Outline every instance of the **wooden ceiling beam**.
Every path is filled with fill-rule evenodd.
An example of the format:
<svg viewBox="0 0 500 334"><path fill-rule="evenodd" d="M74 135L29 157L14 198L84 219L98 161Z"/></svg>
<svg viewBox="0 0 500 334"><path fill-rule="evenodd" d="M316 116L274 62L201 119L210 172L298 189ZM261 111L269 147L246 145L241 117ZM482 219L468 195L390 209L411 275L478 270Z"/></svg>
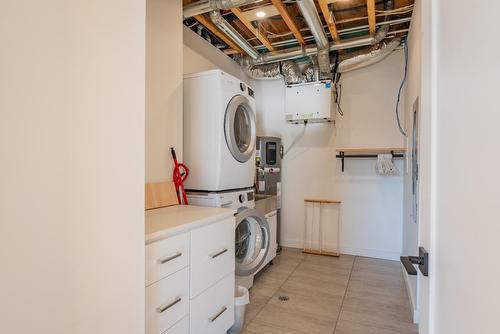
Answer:
<svg viewBox="0 0 500 334"><path fill-rule="evenodd" d="M228 46L242 54L245 52L237 45L226 35L215 26L210 19L208 19L203 15L198 15L194 16L194 18L207 29L220 39L225 42Z"/></svg>
<svg viewBox="0 0 500 334"><path fill-rule="evenodd" d="M274 5L290 30L294 35L297 40L301 45L305 45L306 44L304 39L298 28L296 23L287 10L285 5L283 4L282 0L272 0L273 5Z"/></svg>
<svg viewBox="0 0 500 334"><path fill-rule="evenodd" d="M238 8L236 7L231 9L231 10L236 16L246 27L265 47L270 51L275 51L275 49L267 38L267 37L261 34L244 15L242 11Z"/></svg>
<svg viewBox="0 0 500 334"><path fill-rule="evenodd" d="M340 40L338 32L336 26L336 24L331 16L334 16L330 12L328 5L328 1L326 0L318 0L319 5L326 22L331 35L333 40L335 41L339 41Z"/></svg>
<svg viewBox="0 0 500 334"><path fill-rule="evenodd" d="M369 30L370 34L374 34L376 31L376 17L375 4L375 0L367 0L367 10L368 16Z"/></svg>

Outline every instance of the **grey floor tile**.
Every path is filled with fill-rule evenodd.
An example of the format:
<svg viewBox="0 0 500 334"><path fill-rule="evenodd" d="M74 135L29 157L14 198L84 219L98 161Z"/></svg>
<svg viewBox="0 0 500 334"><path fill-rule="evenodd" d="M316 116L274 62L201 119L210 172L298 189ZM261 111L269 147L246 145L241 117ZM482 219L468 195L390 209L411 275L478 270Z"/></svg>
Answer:
<svg viewBox="0 0 500 334"><path fill-rule="evenodd" d="M298 291L284 287L282 287L268 302L269 305L275 305L292 312L298 312L321 320L330 321L335 321L339 315L342 302L342 297L328 295L319 293L313 294L303 294ZM289 298L284 302L278 297L285 296Z"/></svg>
<svg viewBox="0 0 500 334"><path fill-rule="evenodd" d="M323 294L333 296L337 296L341 297L345 294L347 283L341 283L333 282L313 277L305 277L298 275L291 275L283 285L282 287L285 288L296 291L301 294L312 295Z"/></svg>
<svg viewBox="0 0 500 334"><path fill-rule="evenodd" d="M335 319L328 320L322 320L308 314L301 313L300 311L291 311L286 308L268 303L259 313L255 319L255 321L284 328L291 330L296 330L311 334L329 334L333 333Z"/></svg>
<svg viewBox="0 0 500 334"><path fill-rule="evenodd" d="M353 256L327 257L305 254L298 249L284 248L281 254L273 261L274 265L266 267L255 279L254 286L251 290L251 301L247 308L245 334L328 334L332 334L334 330L336 334L416 334L418 330L411 320L411 310L399 262ZM290 300L283 302L277 298L282 295L288 296Z"/></svg>
<svg viewBox="0 0 500 334"><path fill-rule="evenodd" d="M259 295L251 294L250 299L250 304L247 305L245 312L245 319L246 323L248 323L253 320L258 313L267 303L271 297L263 296Z"/></svg>
<svg viewBox="0 0 500 334"><path fill-rule="evenodd" d="M344 320L340 320L336 326L335 334L406 334L405 332L395 331L390 329L368 326Z"/></svg>
<svg viewBox="0 0 500 334"><path fill-rule="evenodd" d="M274 326L274 325L267 324L256 321L254 321L245 328L244 334L300 334L306 334L309 332L303 332L288 328Z"/></svg>
<svg viewBox="0 0 500 334"><path fill-rule="evenodd" d="M356 279L352 278L349 280L348 291L369 292L373 292L378 294L385 295L400 297L405 298L407 294L404 284L381 281L361 279Z"/></svg>

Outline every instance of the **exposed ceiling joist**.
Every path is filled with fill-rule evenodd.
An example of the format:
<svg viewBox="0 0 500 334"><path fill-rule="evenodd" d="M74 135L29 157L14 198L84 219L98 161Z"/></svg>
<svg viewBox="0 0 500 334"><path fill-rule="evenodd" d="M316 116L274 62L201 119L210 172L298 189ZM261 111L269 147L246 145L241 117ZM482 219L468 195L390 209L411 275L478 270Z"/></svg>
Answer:
<svg viewBox="0 0 500 334"><path fill-rule="evenodd" d="M270 51L274 51L275 49L267 38L258 31L252 24L243 14L243 12L238 8L236 7L231 9L231 10L236 16L246 27L262 44L266 46L266 48Z"/></svg>
<svg viewBox="0 0 500 334"><path fill-rule="evenodd" d="M207 29L233 49L239 52L240 53L244 53L242 49L237 45L225 34L221 31L212 23L210 19L208 19L203 15L198 15L194 16L194 18Z"/></svg>
<svg viewBox="0 0 500 334"><path fill-rule="evenodd" d="M283 0L272 0L273 5L274 5L279 12L284 21L297 40L301 45L305 45L305 41L295 21L290 15L282 1Z"/></svg>
<svg viewBox="0 0 500 334"><path fill-rule="evenodd" d="M368 16L369 30L370 34L372 34L376 32L376 17L375 4L375 0L367 0L367 10Z"/></svg>
<svg viewBox="0 0 500 334"><path fill-rule="evenodd" d="M334 41L338 41L340 40L339 36L334 19L333 18L333 14L330 13L327 0L318 0L319 5L326 22L331 35Z"/></svg>

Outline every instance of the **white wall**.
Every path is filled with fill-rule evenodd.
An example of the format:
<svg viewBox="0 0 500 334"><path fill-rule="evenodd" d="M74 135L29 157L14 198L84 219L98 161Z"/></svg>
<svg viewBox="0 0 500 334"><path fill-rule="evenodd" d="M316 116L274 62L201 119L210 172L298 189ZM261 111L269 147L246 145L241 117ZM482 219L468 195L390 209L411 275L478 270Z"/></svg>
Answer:
<svg viewBox="0 0 500 334"><path fill-rule="evenodd" d="M414 222L413 205L412 174L412 165L411 154L413 147L413 133L413 105L417 98L420 98L421 90L421 1L415 1L410 29L407 40L408 44L408 74L404 89L405 96L404 102L401 106L400 112L405 130L408 136L406 141L407 149L407 166L404 178L404 192L403 245L403 254L407 256L414 256L418 254L418 225ZM409 295L412 305L415 320L418 320L417 307L417 280L416 276L407 275L409 286ZM426 112L426 110L419 109L419 113Z"/></svg>
<svg viewBox="0 0 500 334"><path fill-rule="evenodd" d="M146 41L146 182L154 182L171 180L173 165L169 147L175 147L178 159L182 161L182 65L183 61L182 44L182 1L147 0Z"/></svg>
<svg viewBox="0 0 500 334"><path fill-rule="evenodd" d="M500 181L498 149L500 145L498 130L500 119L498 104L498 88L500 49L496 32L500 3L482 0L472 3L462 0L441 0L433 9L435 24L436 43L432 50L435 62L436 95L433 107L435 134L431 147L436 151L432 169L436 198L431 227L431 324L431 334L454 334L477 333L487 334L500 333L500 324L498 320L500 295L498 255L500 228L498 210L498 202L500 198ZM470 41L476 41L472 48Z"/></svg>
<svg viewBox="0 0 500 334"><path fill-rule="evenodd" d="M0 38L2 45L0 56L0 254L0 333L77 334L144 333L144 225L143 221L144 155L144 48L145 7L142 0L28 1L3 1L0 11Z"/></svg>
<svg viewBox="0 0 500 334"><path fill-rule="evenodd" d="M238 64L197 34L187 27L183 25L183 58L184 62L183 67L184 74L194 73L218 68L244 81L247 81L247 77Z"/></svg>
<svg viewBox="0 0 500 334"><path fill-rule="evenodd" d="M324 197L342 200L341 250L346 253L393 259L398 259L402 249L403 161L398 161L397 166L401 172L398 176L378 176L375 172L375 160L346 160L345 172L341 173L340 160L335 158L335 147L403 147L404 141L396 126L394 110L397 90L403 75L403 54L398 50L382 62L364 69L344 74L342 80L343 90L342 105L345 117L336 116L336 124L309 124L303 137L283 160L283 199L282 242L285 246L302 247L304 216L304 207L303 198L308 197ZM276 81L262 81L254 83L256 89L258 134L282 136L285 149L302 130L302 125L289 125L284 122L284 85L281 79ZM333 207L323 214L326 222L334 218L336 213Z"/></svg>

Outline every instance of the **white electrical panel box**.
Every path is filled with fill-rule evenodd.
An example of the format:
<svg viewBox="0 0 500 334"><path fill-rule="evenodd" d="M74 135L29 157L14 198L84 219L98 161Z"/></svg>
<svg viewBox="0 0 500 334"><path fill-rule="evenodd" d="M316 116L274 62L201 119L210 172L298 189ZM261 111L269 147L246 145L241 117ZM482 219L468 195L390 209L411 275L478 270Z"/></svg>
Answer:
<svg viewBox="0 0 500 334"><path fill-rule="evenodd" d="M285 97L285 116L287 122L298 124L305 121L310 122L331 122L333 116L331 110L332 86L331 81L327 80L325 81L311 82L286 86Z"/></svg>

